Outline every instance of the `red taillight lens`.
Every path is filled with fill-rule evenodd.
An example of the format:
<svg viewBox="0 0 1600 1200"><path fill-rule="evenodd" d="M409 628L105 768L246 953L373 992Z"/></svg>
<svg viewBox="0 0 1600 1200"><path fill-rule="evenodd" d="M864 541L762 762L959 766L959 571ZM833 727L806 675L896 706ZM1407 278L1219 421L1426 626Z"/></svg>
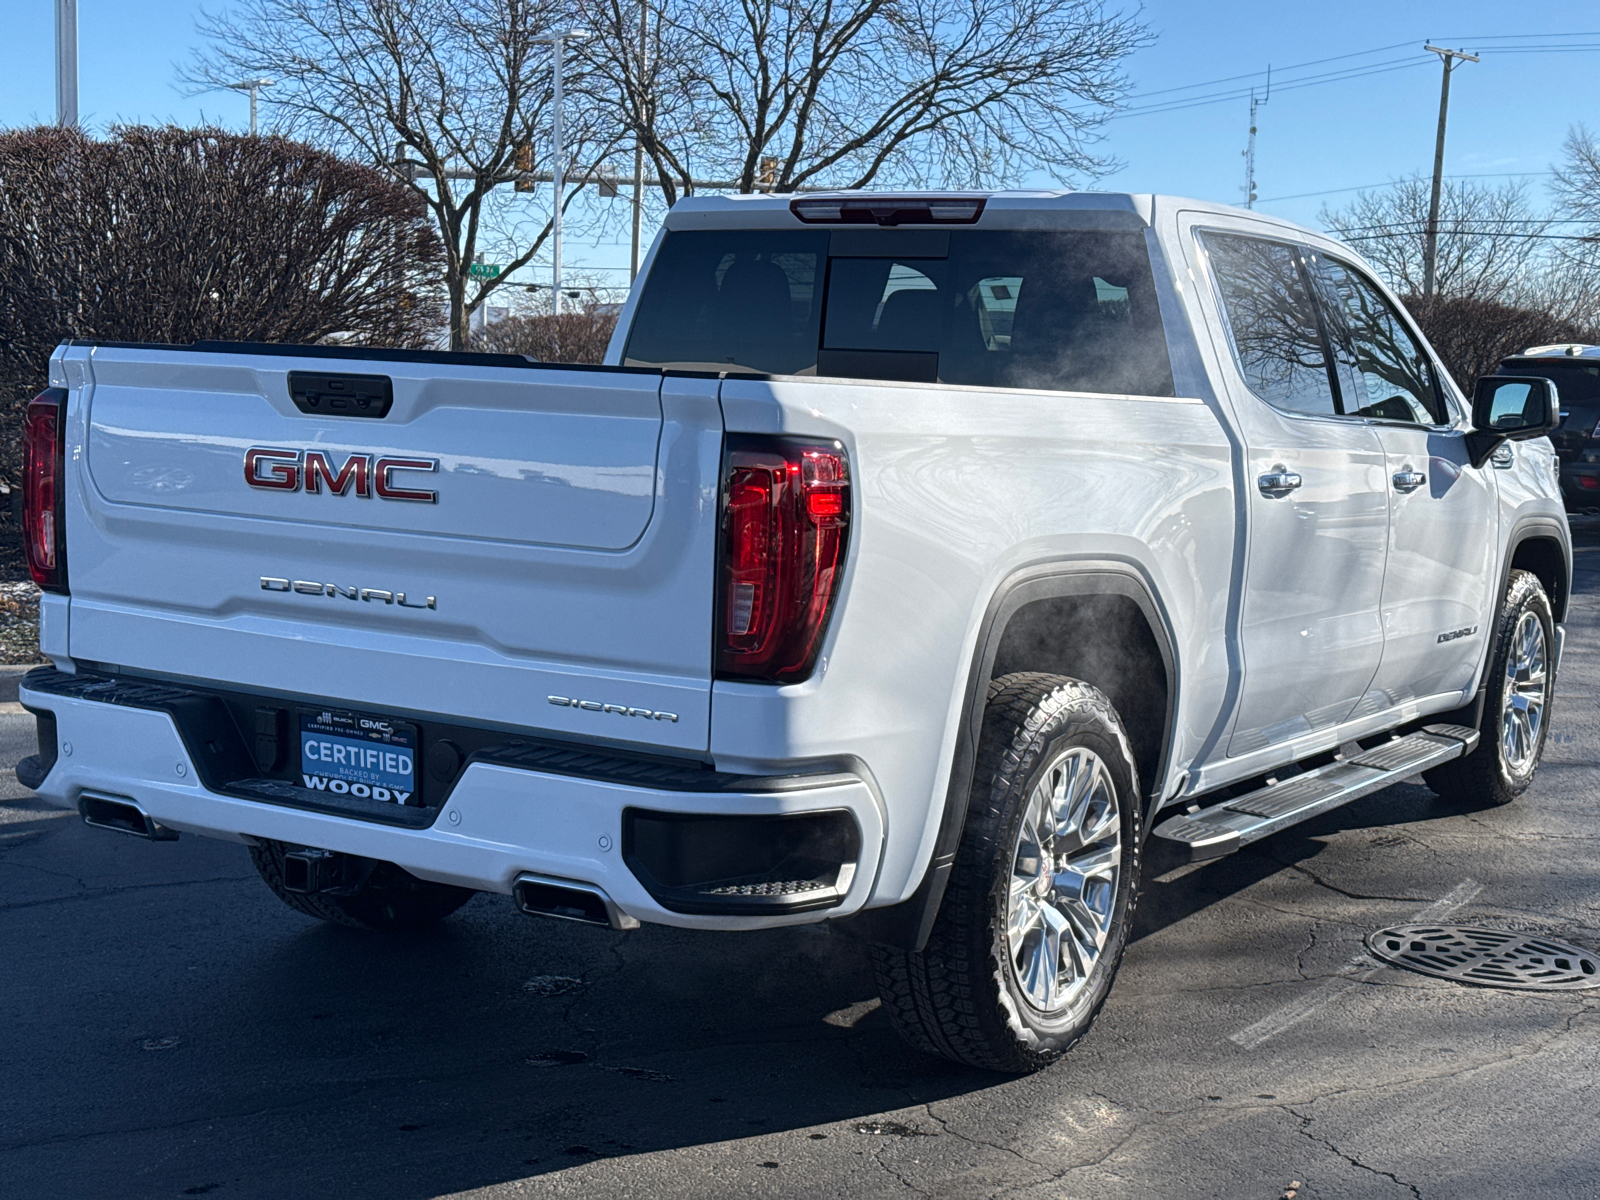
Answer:
<svg viewBox="0 0 1600 1200"><path fill-rule="evenodd" d="M793 682L806 678L814 666L844 563L850 506L848 462L839 444L808 444L775 439L745 439L731 447L725 481L718 651L718 677Z"/></svg>
<svg viewBox="0 0 1600 1200"><path fill-rule="evenodd" d="M34 581L43 591L67 592L62 480L64 445L64 417L67 391L51 387L29 402L24 421L24 531L27 560Z"/></svg>

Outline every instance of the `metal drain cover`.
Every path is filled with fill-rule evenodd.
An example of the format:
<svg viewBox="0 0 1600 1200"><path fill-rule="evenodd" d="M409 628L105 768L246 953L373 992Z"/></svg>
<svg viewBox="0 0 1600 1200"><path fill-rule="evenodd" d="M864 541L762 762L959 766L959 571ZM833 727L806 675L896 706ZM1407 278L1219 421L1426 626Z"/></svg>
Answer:
<svg viewBox="0 0 1600 1200"><path fill-rule="evenodd" d="M1370 950L1379 958L1391 964L1426 975L1489 987L1543 990L1573 990L1600 987L1600 957L1573 946L1539 935L1460 925L1403 925L1377 931L1366 938Z"/></svg>

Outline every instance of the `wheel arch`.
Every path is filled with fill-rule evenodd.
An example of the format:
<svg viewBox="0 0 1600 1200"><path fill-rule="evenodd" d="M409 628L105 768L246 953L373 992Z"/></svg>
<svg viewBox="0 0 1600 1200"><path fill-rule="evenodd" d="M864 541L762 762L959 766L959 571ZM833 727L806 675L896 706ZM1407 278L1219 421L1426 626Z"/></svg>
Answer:
<svg viewBox="0 0 1600 1200"><path fill-rule="evenodd" d="M1137 567L1121 561L1077 560L1040 563L1018 570L997 586L985 610L970 662L938 834L927 870L913 896L897 905L863 911L844 923L855 936L919 952L926 945L964 829L989 684L994 678L1018 670L1047 671L1079 679L1104 691L1128 728L1144 793L1141 827L1145 831L1157 803L1172 745L1180 679L1175 637L1155 587ZM1106 622L1125 636L1119 641L1103 636Z"/></svg>
<svg viewBox="0 0 1600 1200"><path fill-rule="evenodd" d="M1571 578L1571 561L1568 543L1559 522L1547 518L1526 520L1515 527L1509 543L1499 596L1503 597L1512 569L1527 569L1539 578L1550 600L1554 621L1564 623L1570 598Z"/></svg>

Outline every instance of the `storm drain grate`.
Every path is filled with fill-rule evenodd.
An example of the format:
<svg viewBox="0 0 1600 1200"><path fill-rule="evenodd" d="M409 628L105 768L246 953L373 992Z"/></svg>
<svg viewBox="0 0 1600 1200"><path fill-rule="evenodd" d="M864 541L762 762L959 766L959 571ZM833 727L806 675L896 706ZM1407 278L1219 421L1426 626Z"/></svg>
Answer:
<svg viewBox="0 0 1600 1200"><path fill-rule="evenodd" d="M1543 990L1571 990L1600 987L1600 959L1587 951L1541 935L1458 925L1408 925L1386 928L1368 936L1367 944L1375 955L1388 963L1426 975L1490 987Z"/></svg>

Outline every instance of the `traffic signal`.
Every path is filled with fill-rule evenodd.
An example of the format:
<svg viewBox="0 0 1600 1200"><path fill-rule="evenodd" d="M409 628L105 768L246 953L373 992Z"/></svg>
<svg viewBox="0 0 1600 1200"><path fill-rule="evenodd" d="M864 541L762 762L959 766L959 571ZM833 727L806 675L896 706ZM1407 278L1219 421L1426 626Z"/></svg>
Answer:
<svg viewBox="0 0 1600 1200"><path fill-rule="evenodd" d="M524 143L517 148L515 159L516 169L518 176L515 181L513 189L517 192L532 192L536 190L535 182L531 177L533 169L533 155L531 143Z"/></svg>

